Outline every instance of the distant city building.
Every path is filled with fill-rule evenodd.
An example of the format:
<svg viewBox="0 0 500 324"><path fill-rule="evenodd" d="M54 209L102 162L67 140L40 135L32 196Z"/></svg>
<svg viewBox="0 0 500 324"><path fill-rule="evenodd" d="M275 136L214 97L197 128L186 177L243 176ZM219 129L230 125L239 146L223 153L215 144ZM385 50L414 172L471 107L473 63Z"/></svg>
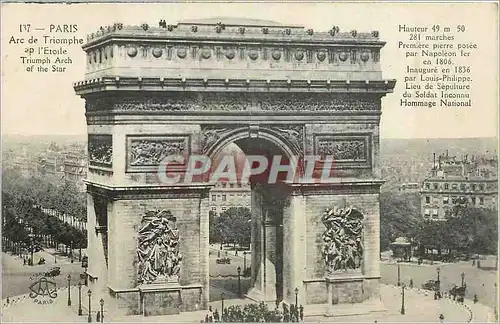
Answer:
<svg viewBox="0 0 500 324"><path fill-rule="evenodd" d="M60 152L48 150L45 154L40 157L39 162L39 169L41 174L58 175L62 179L64 176L64 154Z"/></svg>
<svg viewBox="0 0 500 324"><path fill-rule="evenodd" d="M87 156L82 152L70 152L65 154L64 159L64 177L65 181L73 182L81 192L85 191L86 187L83 181L87 175Z"/></svg>
<svg viewBox="0 0 500 324"><path fill-rule="evenodd" d="M474 157L470 158L466 155L460 159L455 156L449 156L448 153L441 155L434 161L430 176L423 181L422 188L420 192L421 198L421 211L424 218L432 220L445 220L447 214L451 209L455 203L466 201L469 206L481 208L497 208L498 187L497 182L497 175L498 161L496 158Z"/></svg>
<svg viewBox="0 0 500 324"><path fill-rule="evenodd" d="M15 152L10 149L8 154L3 156L3 161L10 161L6 163L12 165L20 170L22 177L28 177L33 176L37 171L37 164L32 160L26 147L23 147L20 153Z"/></svg>
<svg viewBox="0 0 500 324"><path fill-rule="evenodd" d="M210 190L210 210L219 214L223 212L232 207L245 207L250 209L251 203L251 190L249 184L234 183L224 182L217 182L216 186Z"/></svg>

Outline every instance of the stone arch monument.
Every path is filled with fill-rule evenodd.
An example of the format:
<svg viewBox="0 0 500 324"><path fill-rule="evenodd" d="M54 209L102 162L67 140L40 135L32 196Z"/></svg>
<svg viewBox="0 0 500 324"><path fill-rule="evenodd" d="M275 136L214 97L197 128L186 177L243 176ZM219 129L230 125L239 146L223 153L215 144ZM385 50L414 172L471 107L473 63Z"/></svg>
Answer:
<svg viewBox="0 0 500 324"><path fill-rule="evenodd" d="M297 302L320 314L339 313L344 304L377 301L379 294L379 189L381 184L379 158L379 126L382 97L393 90L396 81L383 79L380 64L380 51L384 45L377 31L344 33L334 26L329 32L318 32L302 27L257 20L235 19L208 19L168 25L164 20L156 27L146 25L128 26L118 23L104 27L88 36L88 42L83 46L87 59L85 80L74 84L74 89L85 101L88 130L89 169L87 182L89 273L92 290L115 297L118 304L130 313L149 315L168 314L206 308L209 298L209 198L210 182L167 185L158 180L158 166L165 157L173 155L187 156L197 154L215 156L229 143L236 143L248 154L265 151L269 154L333 156L334 181L328 184L282 182L278 189L252 182L252 286L247 296L253 300Z"/></svg>

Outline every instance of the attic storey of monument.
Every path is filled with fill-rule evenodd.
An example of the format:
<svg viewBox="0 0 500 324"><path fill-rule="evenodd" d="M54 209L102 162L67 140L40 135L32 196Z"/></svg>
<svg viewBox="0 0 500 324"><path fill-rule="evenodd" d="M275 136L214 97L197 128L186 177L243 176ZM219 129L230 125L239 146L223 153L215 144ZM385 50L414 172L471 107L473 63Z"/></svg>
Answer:
<svg viewBox="0 0 500 324"><path fill-rule="evenodd" d="M299 161L308 156L332 157L336 181L320 186L313 183L280 183L284 190L252 184L252 220L251 287L246 296L254 300L295 302L295 288L299 289L300 304L320 304L325 314L345 304L379 300L379 190L381 184L379 158L379 127L382 97L393 91L395 80L383 80L380 64L380 51L384 44L378 32L342 32L337 26L326 32L262 21L221 18L182 22L172 26L162 20L159 28L147 25L129 26L116 23L91 34L83 48L87 55L86 79L74 84L75 92L85 100L91 162L87 181L89 226L107 218L107 226L89 234L89 273L94 279L95 291L110 292L132 313L155 315L194 310L196 304L206 309L210 290L208 227L210 182L165 184L159 181L157 171L163 158L169 155L214 157L231 143L237 143L247 155L263 149L269 155L297 156ZM106 208L93 208L99 197L105 197ZM342 240L331 240L332 233L345 233ZM276 194L283 203L275 207ZM345 213L348 222L339 221Z"/></svg>

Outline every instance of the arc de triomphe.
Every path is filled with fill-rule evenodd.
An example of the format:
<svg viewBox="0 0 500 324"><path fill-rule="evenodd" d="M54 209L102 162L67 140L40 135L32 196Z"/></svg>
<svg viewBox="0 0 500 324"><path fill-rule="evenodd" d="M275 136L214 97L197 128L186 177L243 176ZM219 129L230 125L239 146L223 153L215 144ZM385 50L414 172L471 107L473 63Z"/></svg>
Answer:
<svg viewBox="0 0 500 324"><path fill-rule="evenodd" d="M327 32L318 32L298 26L288 26L273 22L242 19L208 19L154 27L146 25L128 26L116 22L91 34L83 48L87 56L85 80L74 84L75 92L85 99L88 130L89 168L87 184L89 276L93 291L112 295L128 313L151 315L168 314L205 308L209 300L209 194L212 184L205 182L167 185L158 179L158 166L165 156L203 154L214 158L228 143L236 143L248 155L264 148L268 154L333 156L334 181L325 186L312 183L283 183L278 191L252 183L252 289L247 293L250 299L265 301L280 299L294 304L297 288L299 303L318 313L340 313L344 304L369 304L379 300L379 190L381 184L379 158L379 127L382 97L393 90L396 81L382 79L380 52L385 43L379 40L378 32L341 32L335 27ZM273 198L283 204L270 209Z"/></svg>

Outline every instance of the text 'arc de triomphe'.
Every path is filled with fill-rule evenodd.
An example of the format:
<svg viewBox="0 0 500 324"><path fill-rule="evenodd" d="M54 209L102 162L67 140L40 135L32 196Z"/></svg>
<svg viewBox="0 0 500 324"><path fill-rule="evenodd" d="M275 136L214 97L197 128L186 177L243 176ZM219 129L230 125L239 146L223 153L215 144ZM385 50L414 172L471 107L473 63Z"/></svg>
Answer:
<svg viewBox="0 0 500 324"><path fill-rule="evenodd" d="M167 155L215 155L230 143L236 143L249 153L254 142L276 148L288 155L333 156L334 181L328 184L288 183L279 222L264 210L267 193L254 186L252 192L252 287L247 296L253 300L274 301L278 296L286 302L295 303L297 287L299 303L320 313L337 312L346 304L368 303L379 300L379 194L380 190L379 131L382 97L393 90L396 81L382 79L380 52L385 43L379 40L378 32L341 32L335 27L325 33L267 21L241 19L208 19L154 27L146 25L130 26L116 23L92 33L83 47L87 58L85 80L74 84L75 92L85 100L88 135L89 169L87 185L89 276L95 291L115 297L118 304L132 314L159 315L206 308L209 300L209 192L213 184L205 182L167 185L158 179L158 166Z"/></svg>

